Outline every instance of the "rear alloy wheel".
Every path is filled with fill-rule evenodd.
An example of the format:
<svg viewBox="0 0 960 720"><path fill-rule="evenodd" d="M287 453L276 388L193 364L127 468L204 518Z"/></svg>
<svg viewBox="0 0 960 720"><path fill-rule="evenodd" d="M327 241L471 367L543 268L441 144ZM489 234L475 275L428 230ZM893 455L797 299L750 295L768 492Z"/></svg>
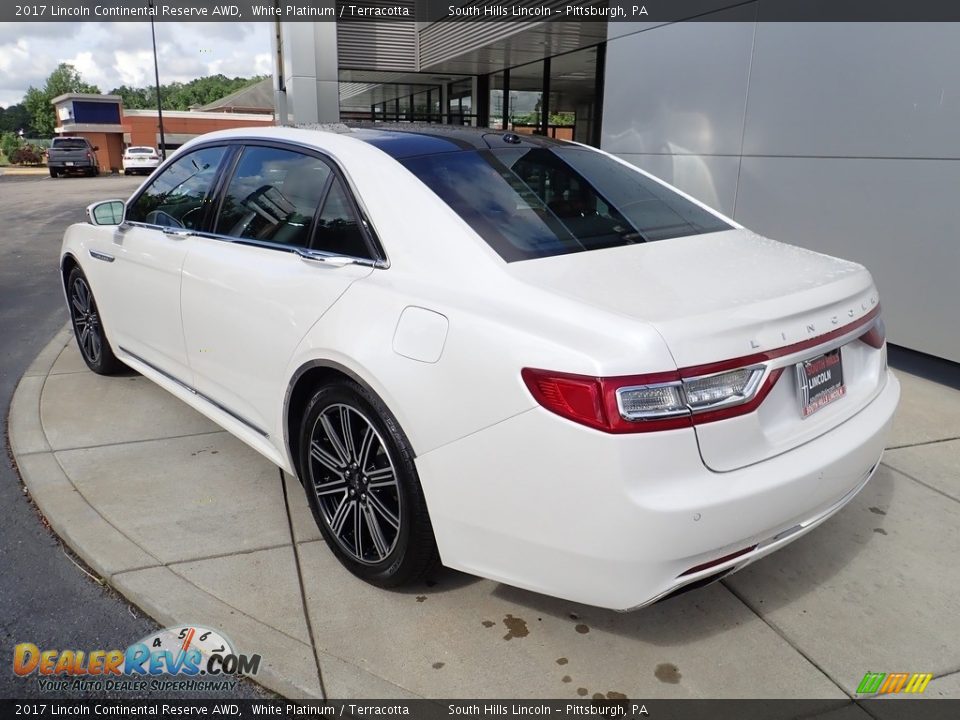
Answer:
<svg viewBox="0 0 960 720"><path fill-rule="evenodd" d="M85 363L93 372L103 375L111 375L123 367L113 352L106 337L98 309L87 279L79 267L75 267L69 274L67 285L68 300L71 320L77 342Z"/></svg>
<svg viewBox="0 0 960 720"><path fill-rule="evenodd" d="M436 545L409 443L391 414L376 396L355 383L343 380L319 388L308 405L301 424L300 441L300 467L306 493L316 521L328 544L341 563L358 577L381 587L393 587L411 582L423 576L437 561Z"/></svg>

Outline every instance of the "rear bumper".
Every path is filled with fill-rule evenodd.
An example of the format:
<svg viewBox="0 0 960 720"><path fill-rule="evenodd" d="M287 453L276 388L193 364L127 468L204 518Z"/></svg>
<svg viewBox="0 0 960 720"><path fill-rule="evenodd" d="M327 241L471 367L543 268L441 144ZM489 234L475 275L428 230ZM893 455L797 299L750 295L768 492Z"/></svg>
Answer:
<svg viewBox="0 0 960 720"><path fill-rule="evenodd" d="M96 166L96 163L85 159L81 160L71 161L48 161L47 165L49 168L70 170L71 169L88 169ZM67 165L68 162L72 164Z"/></svg>
<svg viewBox="0 0 960 720"><path fill-rule="evenodd" d="M842 508L863 487L878 464L899 398L899 383L889 372L883 391L849 420L822 436L781 455L732 472L714 473L702 465L693 429L623 436L608 435L564 420L538 407L419 457L417 463L443 562L448 566L524 588L588 604L621 610L640 607L689 585L742 568L805 534ZM720 564L714 561L738 553Z"/></svg>
<svg viewBox="0 0 960 720"><path fill-rule="evenodd" d="M154 170L159 166L159 161L152 161L130 160L125 159L123 162L123 170L147 170L152 172Z"/></svg>

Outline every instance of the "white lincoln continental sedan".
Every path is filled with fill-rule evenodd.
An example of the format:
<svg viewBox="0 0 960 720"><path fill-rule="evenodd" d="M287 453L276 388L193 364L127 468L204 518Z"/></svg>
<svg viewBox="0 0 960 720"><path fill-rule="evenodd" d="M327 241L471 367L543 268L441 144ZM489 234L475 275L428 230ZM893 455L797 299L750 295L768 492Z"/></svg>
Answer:
<svg viewBox="0 0 960 720"><path fill-rule="evenodd" d="M876 469L899 397L899 383L888 370L878 294L869 272L859 265L760 237L651 176L601 151L562 141L466 127L369 125L237 130L206 134L178 150L128 199L89 206L87 223L70 226L62 243L62 276L76 337L89 369L104 375L126 365L140 372L300 479L328 547L351 573L385 588L415 581L437 564L571 600L623 611L712 582L792 542L837 512L861 490Z"/></svg>

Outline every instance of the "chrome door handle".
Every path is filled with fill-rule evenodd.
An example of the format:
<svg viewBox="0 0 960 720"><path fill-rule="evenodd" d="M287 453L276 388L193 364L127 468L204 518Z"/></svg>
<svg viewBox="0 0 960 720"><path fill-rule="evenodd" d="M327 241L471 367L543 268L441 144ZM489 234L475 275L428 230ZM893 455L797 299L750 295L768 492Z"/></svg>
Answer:
<svg viewBox="0 0 960 720"><path fill-rule="evenodd" d="M333 267L343 267L347 265L356 264L357 260L351 257L331 255L326 255L316 252L307 250L295 249L294 252L304 261L310 263L315 263Z"/></svg>
<svg viewBox="0 0 960 720"><path fill-rule="evenodd" d="M174 239L184 239L194 234L191 230L186 229L163 227L161 230L163 234Z"/></svg>

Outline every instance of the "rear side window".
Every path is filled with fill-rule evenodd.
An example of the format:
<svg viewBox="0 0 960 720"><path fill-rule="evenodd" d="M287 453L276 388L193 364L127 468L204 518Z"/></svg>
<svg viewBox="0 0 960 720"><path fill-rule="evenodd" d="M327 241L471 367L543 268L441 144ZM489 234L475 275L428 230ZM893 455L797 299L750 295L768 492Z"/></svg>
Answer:
<svg viewBox="0 0 960 720"><path fill-rule="evenodd" d="M275 148L250 146L245 148L222 201L215 228L216 233L233 237L259 240L306 248L309 243L310 229L332 173L328 165L320 159L292 151Z"/></svg>
<svg viewBox="0 0 960 720"><path fill-rule="evenodd" d="M179 158L157 175L127 210L127 220L165 227L199 229L204 214L205 204L208 198L220 164L225 152L225 147L211 147L193 151Z"/></svg>
<svg viewBox="0 0 960 720"><path fill-rule="evenodd" d="M471 151L423 156L402 162L456 212L508 262L725 230L731 227L716 216L638 172L595 151L577 148L517 148L492 151Z"/></svg>
<svg viewBox="0 0 960 720"><path fill-rule="evenodd" d="M348 194L341 181L336 177L330 188L317 224L313 248L317 250L337 255L366 258L370 255L361 229Z"/></svg>

